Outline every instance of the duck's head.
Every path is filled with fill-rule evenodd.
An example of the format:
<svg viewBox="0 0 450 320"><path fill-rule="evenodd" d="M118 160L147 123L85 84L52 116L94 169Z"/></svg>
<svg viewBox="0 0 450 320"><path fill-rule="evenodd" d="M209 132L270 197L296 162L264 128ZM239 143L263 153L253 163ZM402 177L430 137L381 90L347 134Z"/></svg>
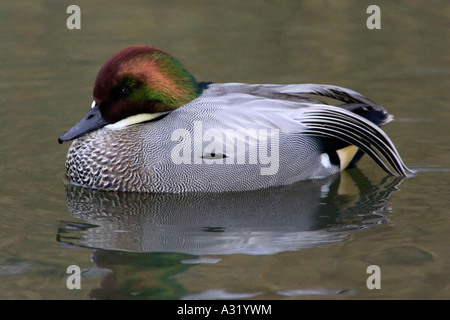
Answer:
<svg viewBox="0 0 450 320"><path fill-rule="evenodd" d="M154 119L181 106L198 97L201 92L200 86L192 76L169 54L159 49L148 46L130 46L117 53L106 62L100 70L96 79L93 92L94 100L90 110L83 119L58 139L59 143L72 140L92 131L108 125L120 127Z"/></svg>

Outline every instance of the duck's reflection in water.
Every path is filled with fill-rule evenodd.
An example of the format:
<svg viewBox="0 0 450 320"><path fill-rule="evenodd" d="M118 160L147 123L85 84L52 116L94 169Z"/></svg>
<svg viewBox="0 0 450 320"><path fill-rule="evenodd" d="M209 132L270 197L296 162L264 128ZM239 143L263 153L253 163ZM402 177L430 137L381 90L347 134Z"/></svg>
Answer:
<svg viewBox="0 0 450 320"><path fill-rule="evenodd" d="M67 185L68 206L74 217L85 222L62 222L58 235L58 241L72 245L96 249L92 259L97 265L115 271L104 278L108 284L113 278L117 286L117 272L124 267L149 271L154 290L155 279L165 279L188 268L190 264L219 262L222 255L240 254L253 255L270 255L286 251L294 251L309 247L325 245L351 238L352 231L387 222L385 211L388 207L388 200L403 178L387 177L377 184L370 183L356 167L339 175L322 180L300 182L293 185L248 192L218 194L214 193L159 194L118 193L98 191ZM165 291L171 297L177 297L169 293ZM144 252L153 254L140 254Z"/></svg>

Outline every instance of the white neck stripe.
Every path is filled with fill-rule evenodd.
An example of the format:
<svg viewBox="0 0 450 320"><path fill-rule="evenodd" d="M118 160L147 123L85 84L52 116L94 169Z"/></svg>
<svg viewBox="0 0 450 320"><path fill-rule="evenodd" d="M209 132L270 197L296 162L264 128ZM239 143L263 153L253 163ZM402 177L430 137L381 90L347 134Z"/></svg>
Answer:
<svg viewBox="0 0 450 320"><path fill-rule="evenodd" d="M134 115L124 119L112 124L105 126L105 128L112 129L116 129L121 128L135 124L147 121L152 120L170 112L171 111L164 111L166 112L150 113L140 114Z"/></svg>

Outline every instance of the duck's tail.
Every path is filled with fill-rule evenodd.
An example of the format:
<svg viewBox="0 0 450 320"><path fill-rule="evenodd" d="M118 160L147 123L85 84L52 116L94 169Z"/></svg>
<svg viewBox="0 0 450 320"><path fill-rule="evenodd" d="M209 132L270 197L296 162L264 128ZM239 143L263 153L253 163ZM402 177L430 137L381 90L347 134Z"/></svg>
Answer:
<svg viewBox="0 0 450 320"><path fill-rule="evenodd" d="M318 105L307 109L299 119L302 124L308 128L302 133L325 138L340 141L342 142L334 145L334 150L339 158L341 165L341 169L345 169L354 165L365 152L368 155L384 170L391 175L409 176L415 173L406 167L401 158L394 145L387 135L377 126L383 124L392 120L392 116L383 111L372 109L370 106L358 104L345 104L339 107L326 105L322 106Z"/></svg>

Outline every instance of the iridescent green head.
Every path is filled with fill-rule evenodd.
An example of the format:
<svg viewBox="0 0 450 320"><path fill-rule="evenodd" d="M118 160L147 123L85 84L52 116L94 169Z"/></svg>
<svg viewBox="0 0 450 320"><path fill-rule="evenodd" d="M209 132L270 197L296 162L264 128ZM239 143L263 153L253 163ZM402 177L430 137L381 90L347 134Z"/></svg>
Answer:
<svg viewBox="0 0 450 320"><path fill-rule="evenodd" d="M196 81L183 67L180 63L167 53L157 48L146 46L132 46L124 49L108 60L98 73L94 88L94 100L105 119L111 124L134 114L145 113L154 113L173 110L185 104L199 96L200 90Z"/></svg>
<svg viewBox="0 0 450 320"><path fill-rule="evenodd" d="M191 74L184 69L182 65L166 52L150 46L130 46L117 53L106 62L98 73L93 90L94 100L91 110L79 123L58 139L60 143L77 138L89 132L109 124L113 124L123 120L127 125L151 119L155 115L173 110L197 98L201 93L201 88Z"/></svg>

